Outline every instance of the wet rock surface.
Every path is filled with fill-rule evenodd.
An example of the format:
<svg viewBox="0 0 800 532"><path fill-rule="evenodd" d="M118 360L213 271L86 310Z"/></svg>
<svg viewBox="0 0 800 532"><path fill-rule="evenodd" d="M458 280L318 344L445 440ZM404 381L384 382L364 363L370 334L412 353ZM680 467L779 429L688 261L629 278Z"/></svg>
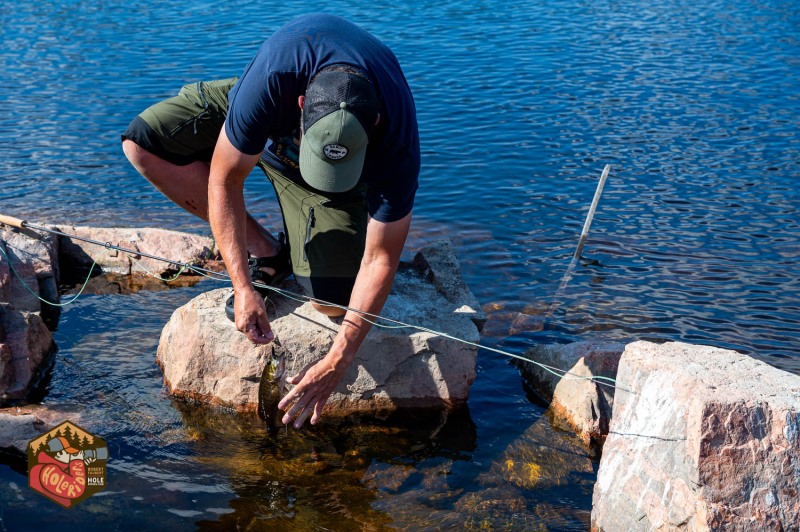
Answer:
<svg viewBox="0 0 800 532"><path fill-rule="evenodd" d="M643 341L627 345L619 364L613 418L603 451L593 497L592 528L598 530L650 530L654 529L721 530L794 530L800 523L800 474L800 378L730 350L673 342L660 345Z"/></svg>
<svg viewBox="0 0 800 532"><path fill-rule="evenodd" d="M24 399L36 391L46 373L56 349L51 334L38 313L19 311L7 303L0 303L0 406L7 403Z"/></svg>
<svg viewBox="0 0 800 532"><path fill-rule="evenodd" d="M278 340L272 345L260 346L250 343L224 315L224 302L231 293L231 289L220 289L203 294L177 310L163 330L156 360L162 369L170 394L209 403L228 406L245 411L255 411L258 404L257 391L262 370L268 358L276 350L286 356L287 375L293 375L325 356L330 348L341 324L341 318L331 319L316 312L310 305L280 296L271 296L267 311ZM476 347L427 332L373 326L348 371L326 405L326 413L342 415L357 412L373 412L403 408L436 408L464 403L475 376ZM391 293L382 313L385 317L427 327L472 342L479 341L478 329L467 313L460 311L464 303L447 300L415 267L407 266L398 271ZM449 272L435 272L442 279Z"/></svg>
<svg viewBox="0 0 800 532"><path fill-rule="evenodd" d="M616 375L619 359L625 347L623 343L576 342L570 344L537 346L525 352L526 358L547 366L568 371L567 375L560 377L533 363L521 361L516 361L526 382L546 401L550 402L549 410L555 418L564 422L580 437L584 444L601 446L605 440L612 415L614 396L614 380L592 379L598 377L613 379Z"/></svg>

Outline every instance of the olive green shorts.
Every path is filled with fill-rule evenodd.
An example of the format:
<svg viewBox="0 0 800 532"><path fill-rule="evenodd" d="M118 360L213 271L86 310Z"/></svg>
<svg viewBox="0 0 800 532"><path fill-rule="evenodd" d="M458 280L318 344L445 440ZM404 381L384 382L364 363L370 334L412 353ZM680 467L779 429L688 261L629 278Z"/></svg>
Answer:
<svg viewBox="0 0 800 532"><path fill-rule="evenodd" d="M366 207L365 190L361 185L346 193L325 195L313 191L290 179L261 159L258 164L273 185L282 213L295 278L307 295L326 302L347 306L364 251L368 215ZM184 85L177 96L166 99L148 108L132 121L122 138L131 140L148 151L171 163L181 166L197 161L209 162L228 110L228 93L238 78L192 84Z"/></svg>
<svg viewBox="0 0 800 532"><path fill-rule="evenodd" d="M225 80L191 83L182 87L178 95L159 102L148 108L133 120L121 137L131 140L146 150L175 165L182 166L198 161L210 162L217 139L226 117L228 108L228 93L238 78L230 78Z"/></svg>

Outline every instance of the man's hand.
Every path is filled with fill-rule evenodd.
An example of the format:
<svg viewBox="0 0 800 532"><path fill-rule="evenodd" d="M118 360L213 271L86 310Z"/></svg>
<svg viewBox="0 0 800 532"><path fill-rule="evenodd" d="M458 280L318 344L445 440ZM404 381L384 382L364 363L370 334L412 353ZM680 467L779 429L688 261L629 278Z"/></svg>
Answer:
<svg viewBox="0 0 800 532"><path fill-rule="evenodd" d="M274 340L274 334L271 328L268 320L264 300L255 290L240 290L235 292L234 300L235 324L237 329L246 335L251 342L259 344L268 344Z"/></svg>
<svg viewBox="0 0 800 532"><path fill-rule="evenodd" d="M286 412L282 419L283 423L288 425L294 417L294 427L299 429L313 412L310 423L313 425L317 423L321 416L324 405L344 375L348 364L337 364L331 361L330 354L317 363L304 369L300 374L288 377L286 382L297 385L279 402L278 408Z"/></svg>

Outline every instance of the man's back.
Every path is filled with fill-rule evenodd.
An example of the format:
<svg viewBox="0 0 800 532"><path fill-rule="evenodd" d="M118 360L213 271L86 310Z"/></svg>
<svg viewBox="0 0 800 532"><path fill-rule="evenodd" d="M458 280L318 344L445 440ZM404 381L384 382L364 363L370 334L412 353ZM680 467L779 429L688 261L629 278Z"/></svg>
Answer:
<svg viewBox="0 0 800 532"><path fill-rule="evenodd" d="M388 47L360 27L342 18L324 14L311 14L294 20L278 30L261 47L230 94L230 108L226 124L226 132L233 145L242 152L253 155L262 152L269 138L275 140L295 133L300 123L300 109L297 103L298 96L303 95L312 77L322 69L337 64L350 65L362 71L373 83L378 93L380 120L371 137L361 179L369 188L370 214L383 221L393 221L406 215L411 209L419 171L419 141L414 101L397 59Z"/></svg>

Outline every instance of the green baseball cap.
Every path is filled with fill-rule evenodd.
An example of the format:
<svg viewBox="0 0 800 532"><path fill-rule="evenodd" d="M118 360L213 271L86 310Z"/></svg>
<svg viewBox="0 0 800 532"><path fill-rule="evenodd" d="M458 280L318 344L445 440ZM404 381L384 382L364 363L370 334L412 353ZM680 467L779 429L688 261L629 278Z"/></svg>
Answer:
<svg viewBox="0 0 800 532"><path fill-rule="evenodd" d="M372 83L363 75L349 68L345 70L334 68L318 72L305 93L302 124L303 136L300 144L299 167L304 181L319 191L333 193L344 192L353 188L359 181L363 167L370 135L378 116L378 99Z"/></svg>

